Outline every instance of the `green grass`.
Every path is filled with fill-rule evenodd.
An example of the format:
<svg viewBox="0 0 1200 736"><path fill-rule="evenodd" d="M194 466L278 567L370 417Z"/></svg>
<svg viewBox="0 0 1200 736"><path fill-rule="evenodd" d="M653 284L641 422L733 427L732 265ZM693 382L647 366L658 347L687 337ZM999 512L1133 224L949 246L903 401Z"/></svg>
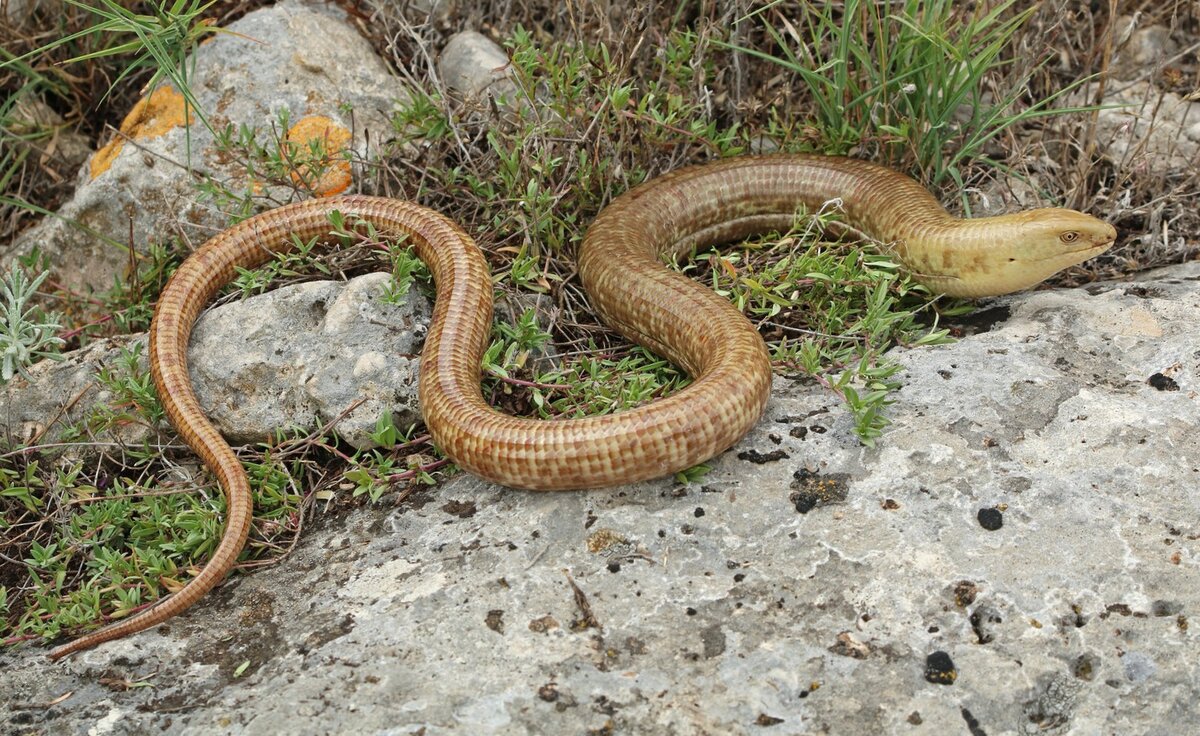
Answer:
<svg viewBox="0 0 1200 736"><path fill-rule="evenodd" d="M614 412L677 390L689 381L679 369L597 325L574 278L573 253L595 213L617 193L684 162L745 153L764 140L784 150L870 151L937 184L968 180L968 162L988 158L998 136L1048 112L1053 98L1014 106L1036 63L1011 73L1010 42L1027 16L1006 5L992 14L966 15L943 0L910 2L889 16L875 3L800 4L798 14L784 16L772 2L738 21L769 41L750 46L723 27L659 27L653 54L634 49L636 39L566 42L535 27L513 26L506 43L516 87L537 104L501 100L499 120L460 108L428 87L394 113L395 149L366 178L451 215L484 245L498 295L551 298L562 313L551 326L532 308L511 323L496 322L483 362L485 396L503 410L538 417L578 417ZM0 553L24 563L0 583L0 640L46 637L127 613L184 583L215 545L225 506L215 486L180 483L176 460L194 461L188 450L153 439L108 453L102 463L61 462L28 447L0 451ZM731 299L767 336L777 370L808 375L844 399L862 442L872 444L883 431L897 367L885 352L891 346L942 342L929 295L909 281L883 252L825 239L830 213L798 214L796 228L674 265ZM446 464L416 427L396 428L385 415L375 428L379 449L356 453L319 430L240 450L252 479L257 522L243 561L276 559L296 539L307 503L397 500L442 477ZM190 100L187 52L214 27L200 21L210 2L152 3L141 14L105 1L90 8L99 23L58 43L105 42L76 56L99 64L122 59L110 72L117 81L140 71L154 81L169 80ZM290 120L281 110L272 126L231 126L215 131L219 153L239 163L249 185L241 190L216 179L199 182L196 193L239 220L264 207L309 194L291 175L301 168L318 177L325 152L290 148L280 139ZM240 271L232 290L245 296L316 274L336 278L383 267L394 275L389 302L428 287L428 271L403 247L337 221L330 223L342 248L328 251L306 241L259 269ZM154 299L186 251L181 243L154 244L139 256L134 276L99 298L48 291L73 321L57 332L72 343L147 328ZM131 351L97 378L112 400L70 430L68 437L83 446L131 423L157 426L163 413L138 355ZM802 90L814 113L803 125L767 112L732 115L712 98L735 54L750 61L752 71ZM26 311L16 341L48 353L52 335L28 326L51 322ZM5 149L0 175L8 188L28 161ZM36 82L28 54L7 62ZM700 479L705 466L679 473L680 483ZM1002 85L985 100L985 82Z"/></svg>
<svg viewBox="0 0 1200 736"><path fill-rule="evenodd" d="M1011 56L1013 40L1037 10L1036 4L1019 11L1017 0L984 4L974 8L952 0L908 0L894 5L852 0L842 3L801 3L796 14L770 12L783 2L774 0L746 15L742 22L757 22L780 50L776 53L730 44L730 48L770 62L797 75L806 86L813 105L810 119L828 148L842 153L863 145L879 160L914 169L922 180L935 188L952 179L958 190L964 189L964 165L981 161L997 166L986 145L1008 130L1043 116L1095 110L1091 107L1054 107L1056 103L1090 78L1084 77L1024 106L1016 106L1049 56L1024 62Z"/></svg>
<svg viewBox="0 0 1200 736"><path fill-rule="evenodd" d="M163 81L169 81L184 97L188 104L187 114L194 114L207 126L207 118L192 94L190 82L192 69L190 55L204 37L223 30L205 20L205 15L217 0L154 0L142 4L148 12L138 13L116 0L100 0L93 2L66 0L67 4L93 15L96 22L77 32L65 35L22 56L10 57L0 63L0 69L25 64L30 58L63 46L71 48L82 42L98 47L78 54L66 60L66 64L92 63L113 57L121 57L121 63L110 85L110 91L132 76L147 68L151 72L148 87L153 88Z"/></svg>

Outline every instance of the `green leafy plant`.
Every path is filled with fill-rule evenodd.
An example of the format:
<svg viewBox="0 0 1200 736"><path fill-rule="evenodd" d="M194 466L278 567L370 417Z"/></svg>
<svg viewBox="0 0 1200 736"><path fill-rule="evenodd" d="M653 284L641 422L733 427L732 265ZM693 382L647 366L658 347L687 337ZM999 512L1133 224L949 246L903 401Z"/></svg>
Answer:
<svg viewBox="0 0 1200 736"><path fill-rule="evenodd" d="M42 272L30 278L23 266L16 264L8 269L1 284L3 301L0 307L3 311L3 322L0 326L0 383L6 383L18 374L29 378L25 369L43 357L61 361L62 357L56 350L66 343L55 334L62 328L54 315L48 315L31 302L38 289L48 276L48 272Z"/></svg>

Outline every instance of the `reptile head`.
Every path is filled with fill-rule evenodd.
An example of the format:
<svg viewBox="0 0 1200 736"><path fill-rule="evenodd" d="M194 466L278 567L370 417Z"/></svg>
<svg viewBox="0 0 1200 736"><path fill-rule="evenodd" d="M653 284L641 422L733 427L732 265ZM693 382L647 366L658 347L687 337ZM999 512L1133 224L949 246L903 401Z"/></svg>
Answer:
<svg viewBox="0 0 1200 736"><path fill-rule="evenodd" d="M1018 291L1035 285L1063 269L1087 260L1105 251L1114 243L1117 233L1112 225L1086 214L1066 209L1042 208L996 217L962 221L968 227L975 229L973 241L978 245L962 253L971 263L961 263L955 278L936 284L936 289L952 296L974 297L999 295Z"/></svg>

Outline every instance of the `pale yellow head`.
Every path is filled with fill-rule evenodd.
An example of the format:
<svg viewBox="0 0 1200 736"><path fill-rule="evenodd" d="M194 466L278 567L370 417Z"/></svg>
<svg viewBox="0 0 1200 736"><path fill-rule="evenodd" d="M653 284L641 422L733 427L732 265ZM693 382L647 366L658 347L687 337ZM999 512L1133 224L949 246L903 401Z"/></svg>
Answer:
<svg viewBox="0 0 1200 736"><path fill-rule="evenodd" d="M979 297L1006 294L1034 286L1061 270L1089 259L1107 250L1114 243L1117 233L1113 226L1092 216L1068 209L1042 208L996 217L957 221L951 226L939 246L944 249L938 257L928 259L929 277L918 273L918 279L934 290L956 297Z"/></svg>

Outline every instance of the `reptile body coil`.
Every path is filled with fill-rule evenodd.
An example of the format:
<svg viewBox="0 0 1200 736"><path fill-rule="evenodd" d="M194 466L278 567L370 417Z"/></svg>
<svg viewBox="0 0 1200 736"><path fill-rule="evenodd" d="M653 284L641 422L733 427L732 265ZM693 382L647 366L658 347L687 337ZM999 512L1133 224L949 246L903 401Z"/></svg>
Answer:
<svg viewBox="0 0 1200 736"><path fill-rule="evenodd" d="M891 247L903 266L933 291L967 298L1021 290L1109 248L1117 235L1111 225L1072 210L1039 209L997 217L964 220L953 217L917 182L888 168L858 160L812 155L780 155L728 159L667 173L619 196L595 218L578 253L579 276L591 303L602 320L630 339L684 367L694 382L666 398L612 415L549 421L508 416L486 405L480 390L480 364L491 330L493 293L489 270L477 246L461 228L440 214L408 202L364 196L309 200L261 213L213 237L182 264L160 296L150 332L150 367L167 416L185 441L214 473L229 502L224 537L203 570L180 590L146 610L52 650L52 659L151 627L190 607L224 578L244 546L252 520L251 492L245 471L195 398L185 358L192 327L209 299L242 268L255 268L294 242L330 235L329 214L338 210L348 224L367 221L381 234L407 238L432 273L438 294L420 365L419 397L426 424L437 446L464 470L504 485L539 490L594 488L663 476L709 459L740 439L762 415L771 382L771 362L763 340L737 308L709 289L663 265L662 259L698 247L791 227L796 210L840 198L846 223Z"/></svg>

